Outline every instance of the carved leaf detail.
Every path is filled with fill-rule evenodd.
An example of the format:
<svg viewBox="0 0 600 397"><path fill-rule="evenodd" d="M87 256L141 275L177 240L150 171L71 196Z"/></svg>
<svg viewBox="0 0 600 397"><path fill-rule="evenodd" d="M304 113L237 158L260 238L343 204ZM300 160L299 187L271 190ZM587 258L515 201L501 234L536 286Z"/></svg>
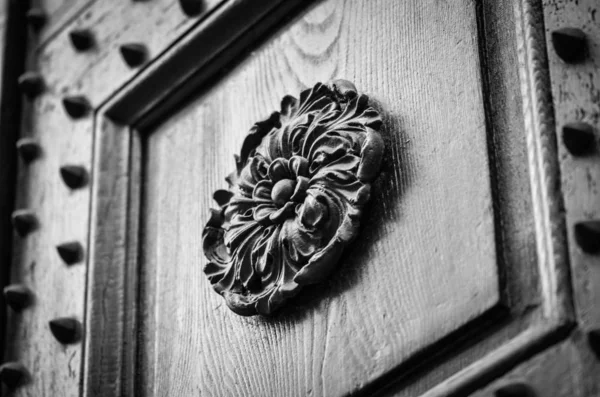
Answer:
<svg viewBox="0 0 600 397"><path fill-rule="evenodd" d="M224 297L230 309L241 315L270 314L298 292L302 286L322 281L336 265L344 248L355 238L358 231L361 212L370 195L370 184L379 172L384 145L378 130L382 124L378 112L370 106L367 95L359 95L353 84L344 80L336 80L326 85L320 83L301 93L299 99L289 96L283 98L280 112L273 113L268 119L255 124L243 142L240 155L236 157L236 171L228 176L229 189L215 192L214 197L220 208L213 211L203 233L203 250L209 261L204 270L214 289Z"/></svg>

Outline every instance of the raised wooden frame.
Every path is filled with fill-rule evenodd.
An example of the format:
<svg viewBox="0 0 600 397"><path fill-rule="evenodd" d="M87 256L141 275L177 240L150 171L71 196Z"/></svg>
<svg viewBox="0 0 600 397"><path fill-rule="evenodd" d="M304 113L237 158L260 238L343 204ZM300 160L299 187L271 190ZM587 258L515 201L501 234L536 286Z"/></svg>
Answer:
<svg viewBox="0 0 600 397"><path fill-rule="evenodd" d="M248 0L225 4L98 110L96 114L90 258L88 277L84 371L84 395L133 395L143 389L143 372L136 368L137 325L140 318L137 308L139 292L136 287L140 271L137 246L141 182L141 132L162 118L175 106L216 75L226 65L296 8L301 2L275 0L256 4ZM503 327L491 331L489 341L479 343L487 354L475 352L477 344L463 341L470 333L452 335L452 340L461 341L456 348L466 351L471 363L428 390L416 389L428 396L464 395L486 383L528 357L567 336L573 322L568 260L566 249L552 105L550 97L541 4L535 0L522 0L516 3L514 12L517 29L520 80L535 226L541 304L525 322L507 316ZM431 362L431 352L424 353L366 387L365 394L376 392L395 392L432 370L421 365ZM451 350L435 356L438 362L450 361ZM239 31L225 30L222 26L242 26Z"/></svg>

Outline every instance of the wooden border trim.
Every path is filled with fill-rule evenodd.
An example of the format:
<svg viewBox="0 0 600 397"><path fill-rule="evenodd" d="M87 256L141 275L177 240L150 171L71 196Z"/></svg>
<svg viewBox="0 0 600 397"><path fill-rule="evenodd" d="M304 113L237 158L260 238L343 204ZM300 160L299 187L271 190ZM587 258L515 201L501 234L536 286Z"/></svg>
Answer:
<svg viewBox="0 0 600 397"><path fill-rule="evenodd" d="M27 1L11 0L3 3L4 10L0 10L0 20L3 20L4 29L0 29L0 43L3 53L0 57L1 62L0 69L0 204L0 289L9 283L12 258L13 228L11 222L11 214L14 208L15 200L17 163L16 144L19 134L21 119L21 96L17 81L24 70L25 62L27 35L27 25L25 19L25 14L27 10ZM7 315L4 295L0 293L0 357L5 358L5 353Z"/></svg>
<svg viewBox="0 0 600 397"><path fill-rule="evenodd" d="M475 362L425 393L420 397L457 397L469 395L475 390L486 385L515 366L542 351L549 346L565 339L570 333L572 326L568 325L558 327L551 325L529 329L479 360Z"/></svg>
<svg viewBox="0 0 600 397"><path fill-rule="evenodd" d="M543 17L543 8L540 0L522 0L514 5L517 27L519 71L527 140L532 194L536 224L537 249L544 303L544 315L557 320L564 319L573 320L574 315L564 213L564 207L561 188L553 105L546 49L545 31Z"/></svg>
<svg viewBox="0 0 600 397"><path fill-rule="evenodd" d="M212 14L195 29L162 55L160 59L147 68L131 83L114 98L107 107L106 113L108 117L123 124L134 124L146 116L147 112L154 108L167 97L172 97L174 91L179 99L188 95L194 86L188 82L198 73L206 76L207 66L212 71L216 70L214 59L220 67L229 62L235 55L239 55L239 50L256 41L259 36L273 27L302 4L309 4L300 0L273 0L257 2L251 0L229 1ZM228 29L236 25L239 29ZM149 124L145 119L144 124Z"/></svg>

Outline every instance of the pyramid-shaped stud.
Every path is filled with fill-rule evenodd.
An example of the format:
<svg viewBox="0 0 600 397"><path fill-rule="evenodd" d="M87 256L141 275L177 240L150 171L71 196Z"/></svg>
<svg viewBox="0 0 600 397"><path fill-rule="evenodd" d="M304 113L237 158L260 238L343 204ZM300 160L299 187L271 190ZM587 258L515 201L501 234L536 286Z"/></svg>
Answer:
<svg viewBox="0 0 600 397"><path fill-rule="evenodd" d="M126 64L131 67L135 67L139 66L145 62L147 57L147 52L146 48L143 44L133 43L128 43L130 44L125 44L120 47L120 52Z"/></svg>
<svg viewBox="0 0 600 397"><path fill-rule="evenodd" d="M5 298L6 303L15 311L19 311L31 305L33 301L33 294L30 289L25 286L21 284L12 284L7 286L3 289L3 293Z"/></svg>
<svg viewBox="0 0 600 397"><path fill-rule="evenodd" d="M36 31L41 29L45 25L47 20L47 16L44 10L40 8L36 7L30 9L26 14L26 18L29 25Z"/></svg>
<svg viewBox="0 0 600 397"><path fill-rule="evenodd" d="M585 58L587 45L585 33L579 29L575 28L563 28L552 32L551 37L554 49L558 56L564 61L568 63L572 63L583 60Z"/></svg>
<svg viewBox="0 0 600 397"><path fill-rule="evenodd" d="M41 154L41 148L37 142L37 141L31 138L22 138L17 141L16 147L18 152L20 156L24 162L28 163L38 158Z"/></svg>
<svg viewBox="0 0 600 397"><path fill-rule="evenodd" d="M599 360L600 360L600 329L596 329L589 331L587 335L588 343L591 349Z"/></svg>
<svg viewBox="0 0 600 397"><path fill-rule="evenodd" d="M81 166L75 165L66 165L61 167L60 168L60 174L64 183L70 188L73 189L79 188L83 186L87 183L87 172L85 168Z"/></svg>
<svg viewBox="0 0 600 397"><path fill-rule="evenodd" d="M594 130L592 126L583 122L575 122L564 125L562 130L563 134L563 143L570 153L574 156L581 156L595 152L596 141L595 140Z"/></svg>
<svg viewBox="0 0 600 397"><path fill-rule="evenodd" d="M56 247L59 255L64 262L69 265L79 262L83 259L83 246L78 242L74 241L72 242L68 242L61 244Z"/></svg>
<svg viewBox="0 0 600 397"><path fill-rule="evenodd" d="M44 84L43 79L40 74L36 72L29 71L24 73L19 77L18 82L20 88L23 93L30 99L35 97L42 93L44 89Z"/></svg>
<svg viewBox="0 0 600 397"><path fill-rule="evenodd" d="M502 386L494 391L494 397L535 397L535 394L532 388L526 384L521 382L515 382L517 383L512 383Z"/></svg>
<svg viewBox="0 0 600 397"><path fill-rule="evenodd" d="M75 119L81 118L85 116L88 112L90 108L89 103L85 97L81 96L70 96L64 98L62 102L65 110L69 116Z"/></svg>
<svg viewBox="0 0 600 397"><path fill-rule="evenodd" d="M15 210L12 215L12 222L15 230L19 235L23 237L32 232L40 225L34 212L27 209L21 209L19 210Z"/></svg>
<svg viewBox="0 0 600 397"><path fill-rule="evenodd" d="M183 11L186 15L191 17L199 15L202 12L203 8L203 0L180 0L180 5Z"/></svg>
<svg viewBox="0 0 600 397"><path fill-rule="evenodd" d="M76 29L69 33L70 40L73 46L76 50L80 52L85 51L91 48L94 44L94 39L92 34L89 30L81 29Z"/></svg>
<svg viewBox="0 0 600 397"><path fill-rule="evenodd" d="M576 224L574 229L575 235L575 239L578 244L583 251L589 254L596 254L600 253L600 220L592 220L588 221L583 221Z"/></svg>
<svg viewBox="0 0 600 397"><path fill-rule="evenodd" d="M0 381L5 384L8 388L13 389L22 384L26 382L29 376L27 371L24 365L18 362L8 362L0 365Z"/></svg>
<svg viewBox="0 0 600 397"><path fill-rule="evenodd" d="M49 321L49 327L54 337L61 343L66 344L73 343L77 342L80 338L81 334L81 326L80 322L76 319L71 317L63 317L61 318L57 318Z"/></svg>

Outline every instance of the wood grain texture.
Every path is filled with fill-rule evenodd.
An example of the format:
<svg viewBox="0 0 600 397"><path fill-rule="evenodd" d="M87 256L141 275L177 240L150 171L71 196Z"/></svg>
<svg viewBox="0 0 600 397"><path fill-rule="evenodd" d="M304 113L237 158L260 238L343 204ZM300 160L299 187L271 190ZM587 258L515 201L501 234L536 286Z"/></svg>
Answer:
<svg viewBox="0 0 600 397"><path fill-rule="evenodd" d="M449 7L436 3L380 2L366 4L358 2L326 2L316 7L251 56L204 95L151 133L146 144L142 255L151 282L149 307L154 309L145 331L153 333L148 359L151 369L152 395L197 393L198 389L210 395L341 395L359 389L415 353L492 307L499 299L492 204L475 13L471 1ZM223 178L233 165L232 157L249 126L277 107L281 96L335 76L353 79L386 112L384 135L388 141L387 167L374 195L374 204L355 247L344 260L334 282L312 289L302 296L310 301L274 319L242 319L229 312L203 278L200 235L211 202L209 193L224 186ZM368 302L383 302L372 307Z"/></svg>

